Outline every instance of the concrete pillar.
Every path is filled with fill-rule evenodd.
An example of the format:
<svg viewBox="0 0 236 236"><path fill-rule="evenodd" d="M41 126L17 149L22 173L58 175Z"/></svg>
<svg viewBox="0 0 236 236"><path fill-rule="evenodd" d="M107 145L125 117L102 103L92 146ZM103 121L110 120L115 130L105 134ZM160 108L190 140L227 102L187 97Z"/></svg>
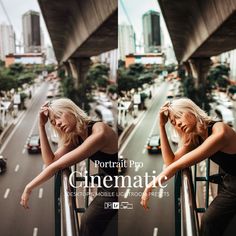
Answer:
<svg viewBox="0 0 236 236"><path fill-rule="evenodd" d="M206 78L209 71L210 67L212 64L212 62L210 58L208 57L206 58L193 58L189 60L190 65L193 77L196 78L196 81L195 85L197 89L201 86L199 85L204 85L205 83Z"/></svg>
<svg viewBox="0 0 236 236"><path fill-rule="evenodd" d="M65 71L65 76L67 77L72 76L72 74L69 62L67 61L63 63L63 64Z"/></svg>
<svg viewBox="0 0 236 236"><path fill-rule="evenodd" d="M83 82L85 79L85 77L91 64L91 61L89 57L85 57L87 58L78 58L70 59L69 62L70 67L72 75L75 81L75 87L78 88L78 84Z"/></svg>

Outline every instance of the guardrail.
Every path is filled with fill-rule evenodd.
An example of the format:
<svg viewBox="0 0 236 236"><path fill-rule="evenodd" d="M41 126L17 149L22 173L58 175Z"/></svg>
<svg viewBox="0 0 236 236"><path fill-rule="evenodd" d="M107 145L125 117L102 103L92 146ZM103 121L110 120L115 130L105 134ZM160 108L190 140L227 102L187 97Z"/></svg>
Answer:
<svg viewBox="0 0 236 236"><path fill-rule="evenodd" d="M187 168L177 173L175 177L175 235L178 236L199 236L199 225L197 213L195 193L194 190L191 169Z"/></svg>
<svg viewBox="0 0 236 236"><path fill-rule="evenodd" d="M196 207L196 203L195 194L193 186L192 175L191 171L189 168L182 170L181 175L182 180L181 193L181 217L181 235L186 236L198 236L199 234L199 226L197 212Z"/></svg>
<svg viewBox="0 0 236 236"><path fill-rule="evenodd" d="M55 177L55 236L79 236L79 227L78 218L76 210L75 196L74 191L70 185L69 182L69 177L70 173L69 169L64 169L66 170L59 171Z"/></svg>

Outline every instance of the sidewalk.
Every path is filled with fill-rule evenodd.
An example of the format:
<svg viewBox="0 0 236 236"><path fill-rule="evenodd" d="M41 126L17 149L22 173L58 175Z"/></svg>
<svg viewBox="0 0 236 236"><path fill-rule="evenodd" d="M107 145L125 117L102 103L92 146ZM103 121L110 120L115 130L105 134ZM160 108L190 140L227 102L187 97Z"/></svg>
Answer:
<svg viewBox="0 0 236 236"><path fill-rule="evenodd" d="M26 97L25 103L26 109L22 110L18 110L16 117L13 117L13 115L8 113L7 118L7 123L3 130L0 134L0 149L7 138L8 136L14 128L21 118L26 111L30 108L32 103L34 99L34 95L37 93L40 88L42 84L39 85L37 85L32 89L33 93L31 99L27 98Z"/></svg>

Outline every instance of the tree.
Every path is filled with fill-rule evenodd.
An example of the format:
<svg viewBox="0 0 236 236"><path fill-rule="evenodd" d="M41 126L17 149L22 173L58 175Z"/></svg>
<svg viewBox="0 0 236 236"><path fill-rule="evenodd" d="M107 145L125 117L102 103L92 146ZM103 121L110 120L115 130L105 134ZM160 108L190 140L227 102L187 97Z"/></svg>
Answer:
<svg viewBox="0 0 236 236"><path fill-rule="evenodd" d="M228 78L229 74L229 70L231 69L225 65L221 64L211 68L208 76L207 79L209 82L212 88L216 86L220 88L226 89L226 88L229 84Z"/></svg>
<svg viewBox="0 0 236 236"><path fill-rule="evenodd" d="M7 73L5 72L7 71L0 71L0 85L1 91L8 91L12 89L12 88L16 89L18 86L17 80L12 76Z"/></svg>
<svg viewBox="0 0 236 236"><path fill-rule="evenodd" d="M21 88L23 84L33 84L33 81L36 76L34 73L25 73L27 74L23 74L19 76L17 80L19 88L20 86Z"/></svg>

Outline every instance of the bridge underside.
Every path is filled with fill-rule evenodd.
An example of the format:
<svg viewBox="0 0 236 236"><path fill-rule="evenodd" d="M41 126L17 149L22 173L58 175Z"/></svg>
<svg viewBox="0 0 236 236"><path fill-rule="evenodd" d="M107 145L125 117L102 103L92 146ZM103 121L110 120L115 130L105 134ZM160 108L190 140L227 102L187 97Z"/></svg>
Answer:
<svg viewBox="0 0 236 236"><path fill-rule="evenodd" d="M177 60L181 62L187 61L190 58L199 58L210 57L236 48L236 32L235 28L236 22L236 1L232 0L226 0L222 1L218 0L183 0L179 1L167 0L158 0L172 41Z"/></svg>
<svg viewBox="0 0 236 236"><path fill-rule="evenodd" d="M88 57L94 56L113 49L117 47L118 18L117 15L118 11L117 0L103 0L99 1L93 0L70 0L50 1L49 5L47 0L38 0L45 21L51 38L57 60L61 63L67 61L69 58Z"/></svg>

